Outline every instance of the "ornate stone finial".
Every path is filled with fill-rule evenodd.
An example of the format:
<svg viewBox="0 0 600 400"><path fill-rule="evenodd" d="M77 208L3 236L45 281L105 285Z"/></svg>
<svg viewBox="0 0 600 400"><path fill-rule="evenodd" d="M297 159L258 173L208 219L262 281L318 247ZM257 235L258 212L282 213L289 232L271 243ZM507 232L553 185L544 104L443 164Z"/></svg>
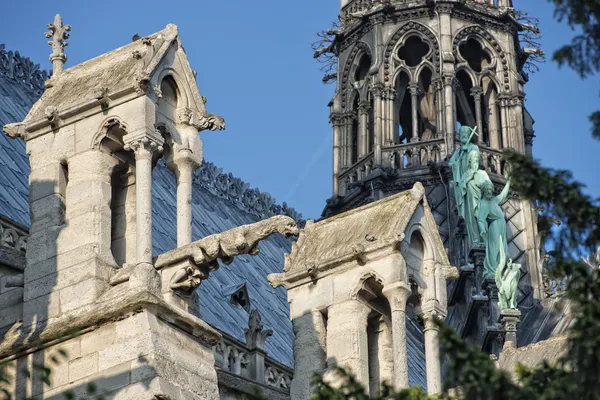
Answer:
<svg viewBox="0 0 600 400"><path fill-rule="evenodd" d="M252 309L249 316L248 327L244 331L246 339L246 343L249 349L255 349L264 350L264 345L267 338L273 334L273 331L268 329L264 329L259 312L255 309Z"/></svg>
<svg viewBox="0 0 600 400"><path fill-rule="evenodd" d="M70 25L63 25L62 18L58 13L54 19L54 24L48 24L49 31L44 33L46 38L51 38L53 39L47 43L52 46L52 52L50 56L50 60L53 64L53 73L52 77L58 76L64 69L64 63L66 62L67 58L64 52L64 48L69 44L66 41L70 36L68 32L72 29Z"/></svg>

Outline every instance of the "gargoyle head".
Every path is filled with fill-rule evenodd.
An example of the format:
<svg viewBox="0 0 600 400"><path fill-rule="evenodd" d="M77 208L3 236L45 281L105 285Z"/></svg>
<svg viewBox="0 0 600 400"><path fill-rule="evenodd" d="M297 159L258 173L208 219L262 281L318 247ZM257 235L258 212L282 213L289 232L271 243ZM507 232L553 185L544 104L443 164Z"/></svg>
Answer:
<svg viewBox="0 0 600 400"><path fill-rule="evenodd" d="M298 236L299 230L295 221L290 217L283 215L278 215L270 218L268 221L272 221L272 227L274 231L279 233L288 238L292 236Z"/></svg>
<svg viewBox="0 0 600 400"><path fill-rule="evenodd" d="M214 114L208 114L200 117L199 126L199 130L209 130L213 131L220 130L225 130L225 122L224 118L218 115Z"/></svg>

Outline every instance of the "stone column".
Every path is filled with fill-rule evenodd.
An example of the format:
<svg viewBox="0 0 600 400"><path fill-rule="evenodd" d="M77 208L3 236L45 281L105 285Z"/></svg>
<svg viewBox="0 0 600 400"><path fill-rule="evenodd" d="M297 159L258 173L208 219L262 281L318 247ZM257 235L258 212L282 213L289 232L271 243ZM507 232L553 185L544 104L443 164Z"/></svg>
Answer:
<svg viewBox="0 0 600 400"><path fill-rule="evenodd" d="M518 93L512 98L511 103L511 109L510 113L512 113L515 122L514 122L512 138L513 138L513 148L520 152L525 153L524 132L523 104L524 98L524 93Z"/></svg>
<svg viewBox="0 0 600 400"><path fill-rule="evenodd" d="M169 164L169 167L174 171L177 181L177 247L181 247L192 242L192 181L193 171L197 169L201 164L201 159L193 154L189 149L180 149Z"/></svg>
<svg viewBox="0 0 600 400"><path fill-rule="evenodd" d="M481 108L481 102L482 98L483 90L480 86L474 86L471 90L471 94L474 99L476 119L477 126L478 132L478 143L484 143L483 126L483 122Z"/></svg>
<svg viewBox="0 0 600 400"><path fill-rule="evenodd" d="M394 107L396 94L394 87L387 87L385 91L386 97L385 108L386 106L386 115L384 141L385 146L394 145Z"/></svg>
<svg viewBox="0 0 600 400"><path fill-rule="evenodd" d="M154 277L156 273L152 263L152 210L151 206L152 198L152 160L154 152L161 151L164 140L158 132L144 132L140 134L129 134L124 137L125 149L133 151L135 155L136 165L136 265L135 272L130 279L130 284L134 285L138 283L149 284L153 287Z"/></svg>
<svg viewBox="0 0 600 400"><path fill-rule="evenodd" d="M504 334L504 345L513 346L515 349L517 346L517 326L520 321L521 313L518 309L505 309L500 312L500 322L503 328Z"/></svg>
<svg viewBox="0 0 600 400"><path fill-rule="evenodd" d="M383 104L382 98L384 89L383 84L377 84L373 86L372 91L374 98L374 120L374 143L373 147L374 157L374 165L377 166L382 165L382 148L384 127Z"/></svg>
<svg viewBox="0 0 600 400"><path fill-rule="evenodd" d="M393 355L393 360L394 368L392 385L397 389L408 388L409 385L408 374L407 338L406 329L406 304L411 292L409 286L402 282L398 282L384 288L383 293L390 305L392 329Z"/></svg>
<svg viewBox="0 0 600 400"><path fill-rule="evenodd" d="M455 80L453 74L445 74L443 78L444 80L444 93L445 113L446 142L446 146L449 155L454 151L455 133L455 129L454 102L454 84Z"/></svg>
<svg viewBox="0 0 600 400"><path fill-rule="evenodd" d="M441 319L438 313L434 311L429 311L424 313L423 317L424 323L424 338L425 346L426 368L428 392L429 395L433 395L441 392L441 370L439 348L439 328L436 322Z"/></svg>
<svg viewBox="0 0 600 400"><path fill-rule="evenodd" d="M492 90L490 94L488 107L489 123L489 127L490 147L497 149L502 149L502 144L501 146L502 139L500 127L499 108L496 91Z"/></svg>
<svg viewBox="0 0 600 400"><path fill-rule="evenodd" d="M435 89L435 98L436 120L436 137L440 139L443 138L444 126L445 123L443 113L443 83L441 78L435 78L432 83ZM444 157L442 154L442 160Z"/></svg>
<svg viewBox="0 0 600 400"><path fill-rule="evenodd" d="M333 126L333 164L332 168L333 174L332 181L333 179L333 196L337 196L339 193L339 178L341 162L341 136L342 118L341 114L337 113L332 113L330 120Z"/></svg>
<svg viewBox="0 0 600 400"><path fill-rule="evenodd" d="M412 136L410 141L411 143L419 141L418 132L419 134L418 117L418 99L419 89L417 83L410 83L409 87L411 95L411 108L412 130Z"/></svg>
<svg viewBox="0 0 600 400"><path fill-rule="evenodd" d="M290 395L292 400L304 400L309 398L312 394L313 388L310 383L314 373L323 373L326 368L326 330L324 318L321 312L317 310L313 310L293 319L292 323L294 332L294 359L295 369L293 378L290 389Z"/></svg>
<svg viewBox="0 0 600 400"><path fill-rule="evenodd" d="M346 161L345 163L345 167L348 168L353 164L352 162L353 144L353 140L354 130L353 132L354 121L357 116L351 111L345 113L345 132L346 130L345 137L346 139L344 152Z"/></svg>
<svg viewBox="0 0 600 400"><path fill-rule="evenodd" d="M511 146L508 138L509 126L508 128L509 123L509 119L507 111L507 99L505 94L500 96L499 94L498 99L500 103L500 114L502 130L501 132L502 136L503 147L505 148Z"/></svg>
<svg viewBox="0 0 600 400"><path fill-rule="evenodd" d="M365 157L367 153L368 141L368 114L370 106L367 101L361 101L359 105L359 123L358 152L358 159Z"/></svg>
<svg viewBox="0 0 600 400"><path fill-rule="evenodd" d="M328 311L327 336L327 355L328 365L330 366L334 363L339 366L349 368L356 377L356 379L368 390L369 384L368 346L367 325L367 318L370 312L370 308L365 304L357 300L352 299L329 306Z"/></svg>

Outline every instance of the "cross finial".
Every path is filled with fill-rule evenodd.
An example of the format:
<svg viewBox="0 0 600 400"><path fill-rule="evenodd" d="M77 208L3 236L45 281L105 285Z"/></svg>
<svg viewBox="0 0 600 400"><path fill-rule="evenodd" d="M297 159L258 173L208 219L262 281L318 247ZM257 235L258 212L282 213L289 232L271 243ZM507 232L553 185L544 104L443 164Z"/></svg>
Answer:
<svg viewBox="0 0 600 400"><path fill-rule="evenodd" d="M53 77L58 76L64 69L64 64L67 58L64 52L64 47L68 45L66 41L69 37L68 31L72 30L70 25L63 25L62 18L58 13L54 19L54 24L48 24L49 31L45 33L46 38L51 38L53 39L47 43L52 46L52 52L50 56L50 60L53 64Z"/></svg>

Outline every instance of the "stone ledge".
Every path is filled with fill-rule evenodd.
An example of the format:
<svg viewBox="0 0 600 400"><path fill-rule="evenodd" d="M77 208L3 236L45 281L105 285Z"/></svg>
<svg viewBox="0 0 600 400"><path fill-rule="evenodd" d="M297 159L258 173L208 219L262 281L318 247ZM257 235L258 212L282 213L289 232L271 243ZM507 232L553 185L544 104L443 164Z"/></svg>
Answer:
<svg viewBox="0 0 600 400"><path fill-rule="evenodd" d="M217 373L218 383L220 387L225 387L231 390L243 393L251 396L255 396L255 390L258 389L264 398L272 400L289 400L290 396L289 392L252 381L241 376L232 374L223 370L217 369Z"/></svg>
<svg viewBox="0 0 600 400"><path fill-rule="evenodd" d="M145 290L133 290L117 296L104 296L94 303L63 314L40 325L33 325L24 326L16 324L8 331L0 345L0 363L41 349L62 342L74 336L74 332L79 334L99 328L102 324L124 318L129 315L138 313L145 309L152 309L155 314L163 320L204 341L211 345L217 344L221 338L221 334L205 322L190 314L167 304L163 299Z"/></svg>

